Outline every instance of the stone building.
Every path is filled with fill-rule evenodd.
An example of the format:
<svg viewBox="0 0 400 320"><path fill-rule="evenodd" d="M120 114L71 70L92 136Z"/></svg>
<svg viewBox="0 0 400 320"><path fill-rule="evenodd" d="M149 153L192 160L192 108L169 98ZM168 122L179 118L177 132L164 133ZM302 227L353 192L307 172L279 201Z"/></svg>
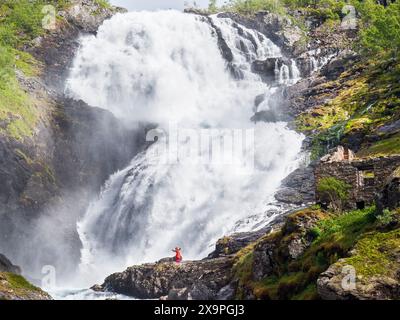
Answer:
<svg viewBox="0 0 400 320"><path fill-rule="evenodd" d="M349 149L339 146L336 151L322 158L315 170L316 187L321 179L325 177L334 177L345 182L351 186L349 193L349 197L345 206L347 209L357 208L361 209L368 205L374 204L377 194L383 190L389 179L400 165L400 155L387 156L383 157L359 159L355 158L354 153ZM316 203L322 203L320 195L316 191Z"/></svg>

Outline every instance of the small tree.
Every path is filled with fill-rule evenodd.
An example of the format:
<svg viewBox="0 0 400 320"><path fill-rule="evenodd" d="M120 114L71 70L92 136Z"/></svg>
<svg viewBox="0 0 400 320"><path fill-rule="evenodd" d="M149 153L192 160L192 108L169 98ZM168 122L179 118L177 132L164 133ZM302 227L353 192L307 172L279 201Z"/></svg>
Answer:
<svg viewBox="0 0 400 320"><path fill-rule="evenodd" d="M209 4L208 9L211 13L214 13L218 11L217 4L217 0L209 0Z"/></svg>
<svg viewBox="0 0 400 320"><path fill-rule="evenodd" d="M344 203L348 199L351 186L343 181L333 177L323 177L318 183L317 187L317 191L319 194L321 200L326 201L331 205L334 211L341 212L343 211Z"/></svg>

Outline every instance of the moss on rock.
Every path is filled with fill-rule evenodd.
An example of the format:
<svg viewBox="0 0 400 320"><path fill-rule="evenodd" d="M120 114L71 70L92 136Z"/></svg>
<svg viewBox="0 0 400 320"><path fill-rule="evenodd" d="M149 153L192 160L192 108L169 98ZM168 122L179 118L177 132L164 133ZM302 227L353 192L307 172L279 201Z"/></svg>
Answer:
<svg viewBox="0 0 400 320"><path fill-rule="evenodd" d="M50 300L51 298L46 292L28 282L24 277L11 273L4 272L0 272L0 300Z"/></svg>

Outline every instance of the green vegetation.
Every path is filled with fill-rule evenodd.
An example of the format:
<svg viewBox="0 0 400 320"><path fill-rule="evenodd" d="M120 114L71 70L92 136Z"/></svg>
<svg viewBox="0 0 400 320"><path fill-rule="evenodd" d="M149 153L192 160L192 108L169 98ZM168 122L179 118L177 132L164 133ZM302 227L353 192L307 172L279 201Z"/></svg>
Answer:
<svg viewBox="0 0 400 320"><path fill-rule="evenodd" d="M209 2L208 11L212 13L216 13L218 10L217 4L217 0L209 0Z"/></svg>
<svg viewBox="0 0 400 320"><path fill-rule="evenodd" d="M343 211L344 202L348 199L349 193L351 186L344 182L334 177L324 177L318 182L317 189L318 193L321 195L322 201L325 201L331 205L334 211L339 212Z"/></svg>
<svg viewBox="0 0 400 320"><path fill-rule="evenodd" d="M356 1L351 2L356 8L362 19L359 23L359 41L355 43L354 48L358 50L362 58L361 62L343 73L339 78L321 85L320 89L325 89L327 102L299 116L296 120L297 128L313 137L312 148L312 159L318 158L326 153L327 149L339 144L347 144L355 136L374 135L378 138L372 142L362 141L361 149L357 156L363 157L400 154L398 132L383 133L379 130L385 125L400 120L400 66L399 61L400 35L398 31L400 27L400 2L391 3L386 7L369 0L360 2ZM336 92L333 97L329 94L330 90L335 88Z"/></svg>
<svg viewBox="0 0 400 320"><path fill-rule="evenodd" d="M17 81L16 70L20 71L27 77L34 77L40 75L42 66L33 56L23 50L25 47L29 46L32 40L46 32L41 23L46 13L42 11L45 5L54 5L57 10L65 9L72 2L68 0L0 0L0 124L0 134L4 134L15 139L20 140L31 136L39 118L39 111L35 105L35 101L27 94L22 89ZM110 4L105 0L94 0L101 8L109 8Z"/></svg>
<svg viewBox="0 0 400 320"><path fill-rule="evenodd" d="M238 253L234 271L236 277L239 281L239 288L237 292L237 298L243 297L244 292L252 292L257 299L280 299L307 300L318 299L316 284L319 275L340 259L345 259L343 264L354 266L358 274L365 277L380 275L395 276L390 273L396 272L396 261L391 255L400 249L400 234L399 223L389 226L387 222L399 221L400 215L398 211L384 213L387 221L383 222L380 218L375 216L375 207L336 214L322 211L316 207L303 210L291 215L282 230L261 239ZM254 247L268 242L273 249L274 261L270 275L259 281L253 281ZM292 240L300 236L304 240L312 241L302 255L295 259L291 259L288 255L288 247ZM307 217L313 219L318 218L316 225L305 234L301 234L294 226ZM356 255L349 256L352 248L356 248Z"/></svg>
<svg viewBox="0 0 400 320"><path fill-rule="evenodd" d="M4 129L0 126L0 133L5 132L10 136L18 140L23 139L23 137L28 137L32 136L34 128L38 119L38 113L32 100L25 92L21 90L16 79L10 76L7 83L0 85L0 121L4 123Z"/></svg>
<svg viewBox="0 0 400 320"><path fill-rule="evenodd" d="M286 10L284 6L281 1L277 0L231 0L223 9L227 11L236 12L245 15L252 15L258 11L265 10L276 13L285 14Z"/></svg>
<svg viewBox="0 0 400 320"><path fill-rule="evenodd" d="M323 85L327 88L335 87L339 88L338 95L326 103L300 115L296 120L297 129L313 136L313 155L314 159L326 153L327 145L331 147L340 143L345 144L355 135L376 135L378 139L373 142L362 141L361 149L358 154L359 157L399 154L399 135L395 132L387 134L379 130L384 126L400 119L400 64L395 60L391 59L377 62L370 61L368 66L356 66L342 74L338 80L329 82ZM353 74L359 74L356 78Z"/></svg>
<svg viewBox="0 0 400 320"><path fill-rule="evenodd" d="M15 74L15 68L19 69L28 77L37 76L40 72L40 65L31 55L21 50L21 48L43 32L41 25L43 14L41 13L43 1L13 0L0 0L0 119L4 124L0 129L0 133L5 133L9 136L19 140L24 138L32 136L34 128L38 119L38 115L34 106L34 102L20 87Z"/></svg>
<svg viewBox="0 0 400 320"><path fill-rule="evenodd" d="M27 299L27 300L36 298L40 296L43 297L47 296L42 290L36 287L31 284L23 277L19 275L4 272L0 272L0 300L3 299Z"/></svg>
<svg viewBox="0 0 400 320"><path fill-rule="evenodd" d="M389 155L400 154L400 134L397 134L392 137L378 141L372 144L372 145L361 150L358 154L361 157L373 157Z"/></svg>
<svg viewBox="0 0 400 320"><path fill-rule="evenodd" d="M398 266L398 262L392 256L400 251L400 230L398 229L385 233L371 233L357 243L356 248L356 255L345 259L343 263L354 267L359 275L363 276L363 281L368 281L368 277L381 276L387 276L395 278Z"/></svg>
<svg viewBox="0 0 400 320"><path fill-rule="evenodd" d="M108 0L95 0L95 1L100 7L105 8L110 8L111 6Z"/></svg>
<svg viewBox="0 0 400 320"><path fill-rule="evenodd" d="M381 5L372 0L366 0L361 3L355 1L355 4L363 19L364 28L361 29L361 47L366 55L371 54L385 57L392 57L398 59L400 54L400 2L388 2L387 8Z"/></svg>

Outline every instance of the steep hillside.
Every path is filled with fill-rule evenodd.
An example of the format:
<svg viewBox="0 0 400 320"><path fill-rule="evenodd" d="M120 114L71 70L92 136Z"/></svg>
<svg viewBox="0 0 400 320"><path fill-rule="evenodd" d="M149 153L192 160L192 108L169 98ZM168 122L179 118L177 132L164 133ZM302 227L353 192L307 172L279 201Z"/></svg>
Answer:
<svg viewBox="0 0 400 320"><path fill-rule="evenodd" d="M80 242L76 231L76 220L86 208L90 197L97 192L109 175L125 165L140 147L132 131L127 129L110 113L67 98L64 94L64 84L81 36L95 33L101 22L123 9L112 8L104 1L87 0L67 1L34 1L22 0L14 1L2 0L0 8L0 117L0 181L0 250L22 266L30 266L32 272L40 272L41 266L54 262L61 247L68 256L79 258ZM47 251L39 254L28 249L36 243L47 243ZM45 227L44 218L54 222L55 229ZM54 8L54 24L44 28L42 24L52 18ZM60 272L68 268L71 263L63 261L59 267ZM44 4L51 4L50 11L42 12ZM59 238L61 243L56 244L55 238Z"/></svg>

